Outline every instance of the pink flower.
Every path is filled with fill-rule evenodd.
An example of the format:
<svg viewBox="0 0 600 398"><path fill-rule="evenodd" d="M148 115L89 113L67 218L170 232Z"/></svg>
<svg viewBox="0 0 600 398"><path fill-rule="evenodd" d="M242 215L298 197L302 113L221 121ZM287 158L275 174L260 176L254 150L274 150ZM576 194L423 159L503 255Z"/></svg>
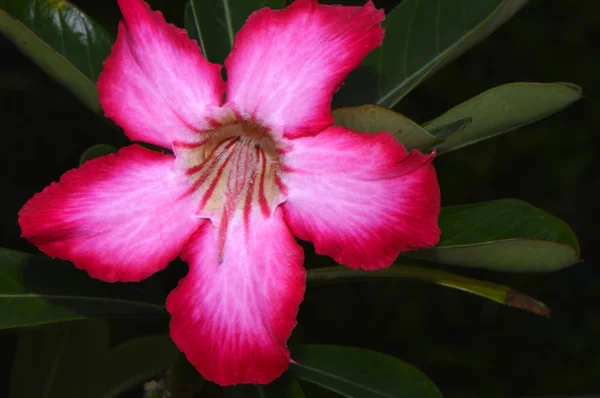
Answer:
<svg viewBox="0 0 600 398"><path fill-rule="evenodd" d="M120 125L131 140L149 143L171 150L173 154L155 152L134 144L68 172L25 204L18 216L23 235L50 256L68 260L94 277L107 281L138 281L164 268L179 255L190 267L187 275L167 299L172 339L205 378L222 385L242 383L269 383L287 369L290 357L286 344L294 326L305 288L303 253L293 236L315 243L316 251L354 269L373 270L389 266L401 251L432 246L438 242L439 190L431 155L409 152L388 133L365 134L332 125L331 96L367 53L382 43L384 14L369 2L364 7L324 6L313 0L298 0L279 12L265 8L253 14L238 34L232 51L226 61L227 83L222 82L221 66L209 63L184 31L166 23L160 12L154 12L141 0L119 0L124 20L98 83L99 98L106 115Z"/></svg>

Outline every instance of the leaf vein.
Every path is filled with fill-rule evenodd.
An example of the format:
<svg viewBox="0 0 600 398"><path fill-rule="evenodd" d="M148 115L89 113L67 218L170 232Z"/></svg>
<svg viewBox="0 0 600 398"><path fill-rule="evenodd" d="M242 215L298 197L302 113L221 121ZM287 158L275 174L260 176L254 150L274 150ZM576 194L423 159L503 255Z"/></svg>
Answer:
<svg viewBox="0 0 600 398"><path fill-rule="evenodd" d="M308 370L325 375L334 379L344 382L348 384L364 390L378 395L382 397L389 398L395 398L394 396L386 394L363 385L347 379L343 377L329 373L320 369L313 368L307 365L296 362L298 366L306 368ZM298 376L301 378L303 377Z"/></svg>

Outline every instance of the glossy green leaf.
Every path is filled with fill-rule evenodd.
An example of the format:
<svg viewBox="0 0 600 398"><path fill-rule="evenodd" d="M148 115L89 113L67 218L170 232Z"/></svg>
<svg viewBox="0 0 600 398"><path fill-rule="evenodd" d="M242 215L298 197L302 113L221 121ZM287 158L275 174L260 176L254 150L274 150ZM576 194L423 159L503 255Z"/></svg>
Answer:
<svg viewBox="0 0 600 398"><path fill-rule="evenodd" d="M66 87L86 105L95 112L100 112L95 83L102 68L102 63L109 54L113 39L103 28L70 2L62 0L0 0L0 32L10 40L27 56L54 79Z"/></svg>
<svg viewBox="0 0 600 398"><path fill-rule="evenodd" d="M348 128L356 131L363 132L373 133L385 131L391 134L409 149L427 149L443 141L441 141L414 122L401 114L380 106L374 105L363 105L355 107L344 107L335 109L332 113L335 119L334 124Z"/></svg>
<svg viewBox="0 0 600 398"><path fill-rule="evenodd" d="M269 7L275 9L283 8L286 4L286 0L190 0L186 6L184 18L185 22L185 27L189 35L199 43L205 56L212 62L222 64L232 48L236 32L242 27L251 13L263 7Z"/></svg>
<svg viewBox="0 0 600 398"><path fill-rule="evenodd" d="M385 38L382 46L369 54L359 69L353 73L336 97L336 105L352 105L360 103L374 103L387 107L393 106L409 92L437 70L451 61L489 35L510 18L525 4L528 0L462 0L458 2L454 0L405 0L387 15L383 25L385 32Z"/></svg>
<svg viewBox="0 0 600 398"><path fill-rule="evenodd" d="M511 272L550 272L572 265L579 261L579 245L573 231L561 220L522 201L510 199L444 208L440 215L439 222L442 233L440 242L435 248L405 253L408 256L445 264L483 268Z"/></svg>
<svg viewBox="0 0 600 398"><path fill-rule="evenodd" d="M98 360L104 353L108 346L109 340L109 335L106 323L101 320L86 320L88 321L69 322L41 327L27 328L21 331L11 378L11 398L37 397L50 398L81 397L88 397L87 390L93 375L98 368Z"/></svg>
<svg viewBox="0 0 600 398"><path fill-rule="evenodd" d="M427 123L424 127L429 130L436 129L453 121L468 117L472 119L472 123L463 130L452 135L443 143L438 146L438 153L440 154L461 148L517 128L544 118L568 106L582 97L580 88L572 84L564 83L513 83L491 89L451 109L439 117Z"/></svg>
<svg viewBox="0 0 600 398"><path fill-rule="evenodd" d="M298 378L315 384L338 393L346 397L359 398L441 398L441 394L430 380L422 373L412 366L393 357L372 351L348 347L320 345L304 345L293 348L291 357L295 359L290 368L293 374Z"/></svg>
<svg viewBox="0 0 600 398"><path fill-rule="evenodd" d="M79 165L81 166L83 164L87 161L103 156L116 153L118 149L110 145L106 144L98 144L91 147L84 151L80 157Z"/></svg>
<svg viewBox="0 0 600 398"><path fill-rule="evenodd" d="M375 271L367 271L353 270L346 267L327 267L309 270L307 272L307 285L317 285L370 280L411 279L417 279L426 282L457 289L508 306L523 309L538 315L549 316L549 309L545 304L526 295L518 292L507 286L465 277L448 272L424 267L423 264L405 265L408 260L403 260L401 264L395 264L387 268Z"/></svg>
<svg viewBox="0 0 600 398"><path fill-rule="evenodd" d="M85 272L78 270L69 263L7 249L0 249L0 329L96 317L160 318L167 316L163 302L142 289L139 284L105 283L89 277Z"/></svg>
<svg viewBox="0 0 600 398"><path fill-rule="evenodd" d="M116 398L128 390L160 372L166 370L175 363L180 353L168 335L156 335L152 336L146 336L130 340L105 353L97 359L99 365L91 380L87 397L92 398Z"/></svg>

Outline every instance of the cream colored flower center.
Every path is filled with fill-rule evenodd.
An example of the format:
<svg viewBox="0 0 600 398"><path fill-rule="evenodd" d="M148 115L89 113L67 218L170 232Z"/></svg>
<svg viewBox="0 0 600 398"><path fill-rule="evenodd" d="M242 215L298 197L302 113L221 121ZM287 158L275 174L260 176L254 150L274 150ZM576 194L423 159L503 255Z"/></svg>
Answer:
<svg viewBox="0 0 600 398"><path fill-rule="evenodd" d="M221 224L227 224L227 220L235 211L241 211L247 218L254 207L258 208L267 218L277 206L283 187L278 176L279 168L278 159L279 155L275 143L265 129L251 121L237 120L203 133L206 138L199 144L187 147L178 153L178 158L182 160L193 185L193 191L199 195L201 211L214 215L213 221L221 220Z"/></svg>

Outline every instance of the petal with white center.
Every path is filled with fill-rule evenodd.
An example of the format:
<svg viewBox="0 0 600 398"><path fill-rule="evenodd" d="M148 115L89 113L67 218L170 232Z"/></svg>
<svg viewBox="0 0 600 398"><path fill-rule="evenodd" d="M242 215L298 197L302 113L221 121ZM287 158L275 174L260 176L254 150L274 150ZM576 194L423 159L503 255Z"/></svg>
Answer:
<svg viewBox="0 0 600 398"><path fill-rule="evenodd" d="M296 323L296 315L305 290L305 273L302 267L303 253L283 221L280 210L266 218L259 209L255 209L247 216L239 211L232 214L223 233L223 222L218 229L207 223L191 238L190 243L180 257L189 264L189 272L167 299L167 309L172 316L170 326L172 339L204 377L221 385L229 385L242 383L265 384L272 381L287 369L290 358L286 343ZM225 239L223 253L219 248L221 239Z"/></svg>
<svg viewBox="0 0 600 398"><path fill-rule="evenodd" d="M75 266L86 271L93 277L108 281L138 281L167 266L170 261L177 257L192 235L203 221L196 217L197 199L187 194L189 182L177 173L173 156L154 152L134 145L122 149L116 154L98 158L87 162L78 169L69 171L62 176L60 182L52 184L29 200L19 212L19 222L23 236L48 255L73 262Z"/></svg>
<svg viewBox="0 0 600 398"><path fill-rule="evenodd" d="M283 131L287 137L316 134L333 122L330 110L332 96L352 69L356 68L370 51L380 45L383 39L383 30L379 24L384 18L383 10L376 10L371 1L362 7L319 5L316 0L297 0L287 7L276 11L266 8L253 13L235 38L233 50L225 62L228 77L226 101L243 118L253 119L272 130Z"/></svg>
<svg viewBox="0 0 600 398"><path fill-rule="evenodd" d="M357 132L334 126L313 137L305 137L291 140L292 149L285 157L282 169L285 173L283 179L288 189L287 201L282 205L286 222L294 234L301 239L313 242L317 253L328 255L338 262L349 267L370 270L389 266L400 252L433 246L438 242L440 233L437 221L440 209L440 194L436 174L431 162L434 156L415 151L408 153L403 146L387 133L370 134Z"/></svg>
<svg viewBox="0 0 600 398"><path fill-rule="evenodd" d="M101 105L106 115L120 125L131 140L150 143L170 149L172 141L193 141L198 138L197 132L207 128L222 102L224 87L220 72L222 66L209 63L201 53L196 42L188 38L186 31L166 23L161 12L153 11L143 0L118 0L124 19L120 24L117 39L111 50L111 54L106 60L97 85Z"/></svg>

